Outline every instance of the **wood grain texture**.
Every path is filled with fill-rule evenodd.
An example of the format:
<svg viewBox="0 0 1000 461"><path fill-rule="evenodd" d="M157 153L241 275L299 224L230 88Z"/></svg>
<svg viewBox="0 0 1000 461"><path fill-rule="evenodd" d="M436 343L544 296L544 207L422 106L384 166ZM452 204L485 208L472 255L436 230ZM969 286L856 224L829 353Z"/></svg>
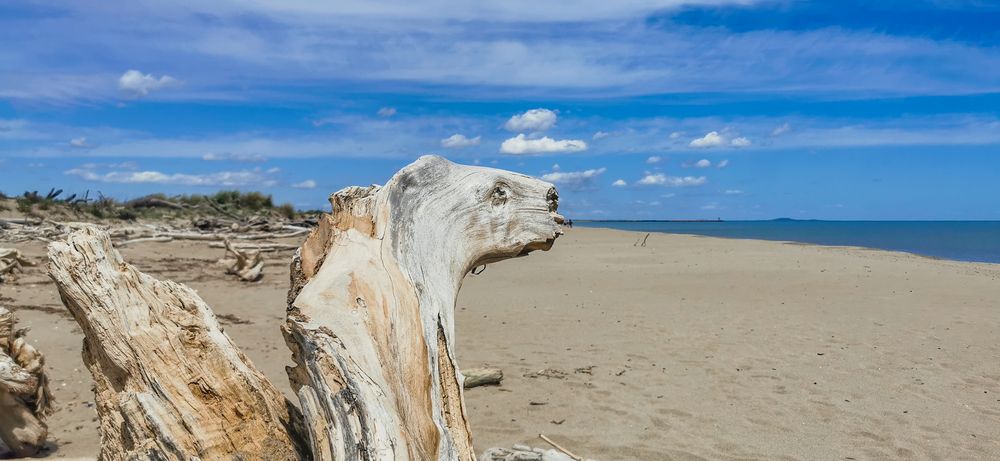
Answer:
<svg viewBox="0 0 1000 461"><path fill-rule="evenodd" d="M48 432L44 419L51 410L51 396L44 368L44 356L26 341L27 330L15 330L13 314L7 309L0 307L0 456L9 455L24 457L35 455L43 448Z"/></svg>
<svg viewBox="0 0 1000 461"><path fill-rule="evenodd" d="M301 415L253 365L222 330L211 310L191 288L173 282L156 280L123 261L105 232L90 227L71 233L67 241L49 245L50 273L65 303L85 333L83 359L95 379L96 403L100 420L101 460L148 459L301 459L305 451L298 434Z"/></svg>
<svg viewBox="0 0 1000 461"><path fill-rule="evenodd" d="M383 186L349 187L330 196L334 212L315 229L293 259L288 319L284 331L297 366L289 369L290 380L301 398L315 456L320 457L333 452L333 459L414 459L475 460L463 399L463 378L455 362L454 304L465 275L476 266L549 248L560 233L556 191L551 184L516 173L486 168L457 165L437 156L424 156L399 172Z"/></svg>

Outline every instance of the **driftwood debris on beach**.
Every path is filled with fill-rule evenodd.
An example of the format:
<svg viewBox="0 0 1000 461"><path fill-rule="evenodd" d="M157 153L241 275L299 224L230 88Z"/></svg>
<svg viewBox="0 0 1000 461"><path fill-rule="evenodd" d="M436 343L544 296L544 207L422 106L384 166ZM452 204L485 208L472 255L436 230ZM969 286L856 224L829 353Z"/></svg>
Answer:
<svg viewBox="0 0 1000 461"><path fill-rule="evenodd" d="M15 330L13 313L0 306L0 457L11 455L18 457L34 456L43 448L48 432L44 419L50 412L52 399L48 387L48 381L44 369L44 356L28 343L25 337L27 330Z"/></svg>
<svg viewBox="0 0 1000 461"><path fill-rule="evenodd" d="M23 267L28 266L32 266L35 264L26 258L17 249L4 248L0 248L0 282L6 277L12 276L20 272L23 272Z"/></svg>
<svg viewBox="0 0 1000 461"><path fill-rule="evenodd" d="M332 214L323 217L293 258L287 321L282 330L296 366L287 370L300 407L287 402L226 336L209 307L187 286L155 280L123 261L106 232L88 227L49 247L50 274L85 335L84 359L97 382L97 403L102 441L101 459L236 459L397 460L414 459L475 460L463 396L463 376L455 360L454 304L465 275L477 266L549 248L561 231L555 189L550 183L495 169L457 165L439 157L425 156L400 171L383 186L345 188L331 196Z"/></svg>

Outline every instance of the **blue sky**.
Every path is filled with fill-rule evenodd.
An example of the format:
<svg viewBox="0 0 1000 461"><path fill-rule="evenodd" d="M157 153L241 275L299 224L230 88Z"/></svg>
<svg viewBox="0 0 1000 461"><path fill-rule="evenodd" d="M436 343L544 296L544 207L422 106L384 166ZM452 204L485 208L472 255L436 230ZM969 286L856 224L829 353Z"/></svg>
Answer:
<svg viewBox="0 0 1000 461"><path fill-rule="evenodd" d="M458 162L515 170L554 181L561 191L561 211L574 218L681 219L695 218L762 219L781 217L836 219L1000 219L1000 26L1000 3L985 1L622 0L534 1L253 1L137 0L131 2L16 0L0 2L0 190L11 194L52 187L130 198L152 192L207 193L221 189L261 190L301 208L327 208L326 195L344 186L384 182L393 172L422 154L438 153Z"/></svg>

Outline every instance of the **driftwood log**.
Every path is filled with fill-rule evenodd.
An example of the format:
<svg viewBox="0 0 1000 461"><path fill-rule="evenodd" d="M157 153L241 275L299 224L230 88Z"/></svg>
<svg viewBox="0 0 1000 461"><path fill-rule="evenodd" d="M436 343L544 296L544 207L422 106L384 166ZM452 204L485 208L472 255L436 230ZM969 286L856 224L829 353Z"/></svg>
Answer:
<svg viewBox="0 0 1000 461"><path fill-rule="evenodd" d="M400 171L385 186L349 187L330 196L334 211L319 223L293 258L287 321L282 329L296 365L287 370L302 413L282 398L221 330L212 312L193 291L179 284L157 281L124 262L102 230L84 229L49 247L50 271L66 304L85 333L84 359L97 382L97 407L101 421L102 459L238 459L395 460L415 459L475 461L463 398L463 377L455 361L454 304L465 275L476 266L550 248L560 231L556 191L551 184L518 174L492 169L457 165L439 157L426 156Z"/></svg>
<svg viewBox="0 0 1000 461"><path fill-rule="evenodd" d="M480 368L474 368L462 369L461 372L464 377L464 388L468 389L481 386L492 385L500 385L503 378L503 373L500 368L492 367L484 367Z"/></svg>
<svg viewBox="0 0 1000 461"><path fill-rule="evenodd" d="M23 272L23 267L28 266L33 266L34 264L26 258L16 249L4 248L0 248L0 282L7 276L12 276L19 272Z"/></svg>
<svg viewBox="0 0 1000 461"><path fill-rule="evenodd" d="M220 260L219 264L226 267L226 274L235 275L241 280L247 282L253 282L258 280L263 276L262 272L264 265L264 259L260 251L249 249L241 249L234 247L227 238L223 243L226 250L226 257Z"/></svg>
<svg viewBox="0 0 1000 461"><path fill-rule="evenodd" d="M51 409L51 399L46 375L44 371L44 358L34 347L27 343L25 336L26 330L15 330L13 315L6 309L0 306L0 457L8 455L23 457L35 455L43 448L47 435L47 427L43 421Z"/></svg>

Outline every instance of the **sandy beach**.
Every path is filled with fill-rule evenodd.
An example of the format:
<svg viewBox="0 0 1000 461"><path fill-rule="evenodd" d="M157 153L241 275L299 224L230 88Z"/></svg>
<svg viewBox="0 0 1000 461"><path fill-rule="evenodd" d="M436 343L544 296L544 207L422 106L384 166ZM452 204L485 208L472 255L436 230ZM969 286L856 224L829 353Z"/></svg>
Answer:
<svg viewBox="0 0 1000 461"><path fill-rule="evenodd" d="M492 365L505 370L503 386L471 389L465 393L477 449L522 443L543 447L536 434L544 433L580 455L596 459L691 460L999 459L1000 447L1000 265L962 263L873 250L660 234L651 234L644 248L632 245L643 234L578 227L559 239L551 251L489 266L483 274L467 278L457 306L458 363L465 367ZM229 335L273 382L289 393L284 368L291 360L277 327L284 318L289 252L270 256L262 282L247 284L226 276L213 262L224 254L200 241L138 244L122 251L127 260L152 275L185 283L197 290L221 318ZM79 357L82 337L40 265L13 281L0 284L0 303L14 310L21 327L31 327L30 338L46 357L58 410L49 420L53 446L48 458L93 457L99 445L90 376ZM31 258L41 262L45 251L42 242L16 245Z"/></svg>

